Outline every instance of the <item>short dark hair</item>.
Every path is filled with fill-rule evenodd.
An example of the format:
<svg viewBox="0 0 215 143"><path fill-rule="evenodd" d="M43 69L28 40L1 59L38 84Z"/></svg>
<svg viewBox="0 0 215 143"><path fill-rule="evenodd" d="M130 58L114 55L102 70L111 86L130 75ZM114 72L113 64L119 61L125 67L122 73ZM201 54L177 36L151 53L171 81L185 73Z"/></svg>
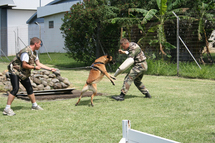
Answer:
<svg viewBox="0 0 215 143"><path fill-rule="evenodd" d="M33 37L32 39L31 37L30 44L30 45L34 45L35 43L39 43L41 40L38 38L37 37Z"/></svg>
<svg viewBox="0 0 215 143"><path fill-rule="evenodd" d="M123 44L129 43L128 39L124 38L123 37L120 41L120 45Z"/></svg>

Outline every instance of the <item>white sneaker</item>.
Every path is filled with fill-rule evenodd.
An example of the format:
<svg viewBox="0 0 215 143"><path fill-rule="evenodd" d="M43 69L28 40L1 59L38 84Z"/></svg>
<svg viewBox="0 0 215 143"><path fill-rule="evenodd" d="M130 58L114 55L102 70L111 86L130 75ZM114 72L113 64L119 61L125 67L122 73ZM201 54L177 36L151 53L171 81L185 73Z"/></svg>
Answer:
<svg viewBox="0 0 215 143"><path fill-rule="evenodd" d="M43 108L42 108L38 105L36 106L32 106L31 110L43 110Z"/></svg>
<svg viewBox="0 0 215 143"><path fill-rule="evenodd" d="M7 108L9 109L4 109L3 114L4 115L12 116L16 115L14 112L11 108Z"/></svg>

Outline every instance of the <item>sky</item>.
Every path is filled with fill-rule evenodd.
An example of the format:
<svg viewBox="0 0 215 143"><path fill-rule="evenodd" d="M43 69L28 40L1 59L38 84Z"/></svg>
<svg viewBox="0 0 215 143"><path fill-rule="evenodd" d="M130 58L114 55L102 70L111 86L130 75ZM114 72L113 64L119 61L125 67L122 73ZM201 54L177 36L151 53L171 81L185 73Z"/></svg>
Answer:
<svg viewBox="0 0 215 143"><path fill-rule="evenodd" d="M41 1L41 6L43 6L44 6L52 1L54 1L54 0L13 0L15 5L17 6L12 8L15 9L35 9L36 11L37 7L39 7L40 5L40 1Z"/></svg>

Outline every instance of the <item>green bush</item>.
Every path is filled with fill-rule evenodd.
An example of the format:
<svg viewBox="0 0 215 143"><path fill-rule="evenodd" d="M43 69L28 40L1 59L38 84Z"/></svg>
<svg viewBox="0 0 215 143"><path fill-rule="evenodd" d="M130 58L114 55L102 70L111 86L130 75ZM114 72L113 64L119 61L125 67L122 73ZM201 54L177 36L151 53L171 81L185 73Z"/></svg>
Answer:
<svg viewBox="0 0 215 143"><path fill-rule="evenodd" d="M91 2L85 1L81 3L74 4L70 9L70 11L66 12L63 19L63 23L60 29L62 32L65 39L65 49L70 57L77 61L81 61L90 64L97 58L107 53L111 55L115 55L112 53L116 53L116 47L117 47L120 35L120 29L117 30L118 24L111 24L104 21L113 17L117 16L116 12L118 9L114 7L108 5L106 1L101 0L97 0ZM108 38L110 36L113 38Z"/></svg>
<svg viewBox="0 0 215 143"><path fill-rule="evenodd" d="M163 60L155 60L149 59L148 61L147 59L148 67L147 74L152 75L165 75L172 76L177 74L176 64L175 66L173 63L167 62Z"/></svg>

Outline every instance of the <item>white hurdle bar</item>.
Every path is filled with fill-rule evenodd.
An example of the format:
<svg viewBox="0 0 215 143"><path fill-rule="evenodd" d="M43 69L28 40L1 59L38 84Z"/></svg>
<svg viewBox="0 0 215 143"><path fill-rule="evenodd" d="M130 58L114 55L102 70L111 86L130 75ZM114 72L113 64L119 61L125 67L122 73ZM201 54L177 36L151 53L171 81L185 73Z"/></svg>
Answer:
<svg viewBox="0 0 215 143"><path fill-rule="evenodd" d="M123 137L120 141L119 143L180 143L178 142L164 138L150 134L146 133L131 129L131 124L129 120L123 120L122 123L122 129Z"/></svg>

